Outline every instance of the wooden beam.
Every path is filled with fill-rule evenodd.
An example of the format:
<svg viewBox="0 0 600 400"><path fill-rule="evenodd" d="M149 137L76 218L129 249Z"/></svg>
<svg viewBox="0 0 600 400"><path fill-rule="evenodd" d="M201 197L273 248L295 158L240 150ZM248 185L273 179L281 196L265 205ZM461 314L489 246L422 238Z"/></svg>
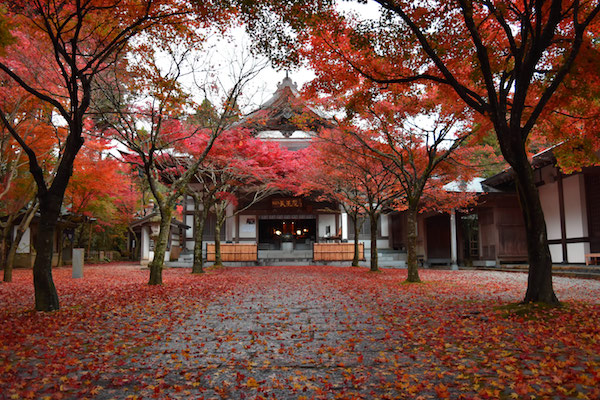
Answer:
<svg viewBox="0 0 600 400"><path fill-rule="evenodd" d="M564 201L563 178L562 173L558 167L556 167L557 180L559 203L560 224L561 230L561 236L562 256L563 260L561 262L565 264L568 263L568 252L566 238L566 231L565 208Z"/></svg>

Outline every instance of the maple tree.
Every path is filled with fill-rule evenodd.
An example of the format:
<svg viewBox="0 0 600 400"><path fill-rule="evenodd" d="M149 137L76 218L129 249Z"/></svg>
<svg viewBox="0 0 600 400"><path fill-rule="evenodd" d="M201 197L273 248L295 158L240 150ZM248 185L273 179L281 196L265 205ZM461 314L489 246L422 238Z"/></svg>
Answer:
<svg viewBox="0 0 600 400"><path fill-rule="evenodd" d="M255 77L258 71L254 65L242 64L230 88L225 90L223 102L210 124L197 124L198 120L190 117L187 112L188 107L193 108L193 100L180 82L189 53L187 48L182 49L176 44L170 49L171 65L165 69L159 65L164 62L158 52L147 55L146 61L130 71L116 70L105 81L103 96L98 102L98 112L104 116L98 122L97 126L129 149L133 153L125 155L125 161L141 168L160 213L160 227L150 268L149 285L162 284L162 273L173 210L178 199L183 195L189 182L197 173L218 137L234 123L238 114L237 101L245 85ZM103 112L106 103L111 105ZM129 79L117 79L124 75ZM134 94L141 97L136 101ZM120 87L129 84L130 88ZM139 128L141 122L146 124Z"/></svg>
<svg viewBox="0 0 600 400"><path fill-rule="evenodd" d="M122 98L118 96L113 97L110 90L105 91L108 100L114 103L105 118L102 118L99 125L102 130L101 135L112 137L133 153L124 154L123 160L141 169L160 213L160 230L156 239L154 257L149 266L150 270L149 284L154 285L162 284L162 272L172 217L176 201L183 193L185 186L212 145L219 132L208 133L206 142L198 161L192 163L186 172L174 179L169 179L173 174L172 169L180 170L184 168L176 157L172 157L171 152L176 143L194 135L201 135L198 128L185 124L181 119L183 105L180 101L177 85L177 76L166 76L164 80L159 76L154 88L158 89L153 102L144 107L133 104L121 104ZM141 128L137 125L143 121L149 128ZM165 171L169 171L167 177L165 177Z"/></svg>
<svg viewBox="0 0 600 400"><path fill-rule="evenodd" d="M301 195L310 194L316 195L318 199L335 200L339 203L350 218L353 226L353 255L352 266L359 266L360 257L359 244L360 229L365 219L364 209L361 205L360 195L361 183L356 177L345 173L345 169L340 169L336 159L330 158L327 148L330 143L325 141L314 141L303 153L301 167L297 169L296 192Z"/></svg>
<svg viewBox="0 0 600 400"><path fill-rule="evenodd" d="M220 249L220 231L225 219L239 214L258 202L275 193L280 192L286 177L289 173L292 164L287 162L295 158L293 154L276 143L246 137L242 137L233 142L235 151L228 152L228 157L226 165L218 171L219 180L223 183L216 194L214 205L216 220L215 247L215 265L219 267L222 263ZM232 207L232 213L227 215L228 207Z"/></svg>
<svg viewBox="0 0 600 400"><path fill-rule="evenodd" d="M7 10L5 16L14 43L4 47L5 53L0 58L0 71L19 85L26 91L49 105L63 120L69 129L51 182L46 182L37 155L22 139L12 126L14 121L3 120L4 124L28 155L31 173L36 183L40 209L39 233L36 244L37 256L34 264L35 310L51 311L59 308L58 296L52 278L51 266L54 232L66 188L70 178L74 161L84 141L84 128L95 78L124 52L131 49L130 39L146 32L145 38L137 43L159 45L163 40L168 42L196 37L196 28L218 22L224 14L219 6L209 2L195 3L154 0L132 1L113 0L39 1L10 0L1 2L1 6Z"/></svg>
<svg viewBox="0 0 600 400"><path fill-rule="evenodd" d="M3 282L12 282L12 275L16 253L19 245L25 233L29 227L35 215L39 208L39 204L36 200L32 182L28 181L22 186L15 189L12 193L16 198L3 203L3 212L6 213L6 219L2 225L2 245L0 261L3 266Z"/></svg>
<svg viewBox="0 0 600 400"><path fill-rule="evenodd" d="M71 241L78 247L87 247L89 256L92 240L97 242L102 238L122 234L137 209L138 200L140 196L133 180L133 175L129 169L109 152L113 147L108 140L91 137L87 140L74 164L74 171L65 195L65 207L75 221L79 223ZM116 243L103 243L107 247L98 250L113 250ZM84 234L87 226L88 234ZM59 263L62 261L59 253Z"/></svg>
<svg viewBox="0 0 600 400"><path fill-rule="evenodd" d="M4 281L9 283L12 279L12 270L17 249L22 238L39 208L39 204L36 198L35 184L27 170L27 157L4 124L0 128L0 180L2 187L0 194L0 216L5 217L0 224L2 228L2 235L0 241L0 264L4 266ZM64 130L52 123L48 107L38 99L28 94L17 85L7 79L2 82L4 90L0 96L0 108L3 113L0 117L7 120L16 121L13 127L21 136L22 140L38 154L38 160L44 167L46 176L51 175L56 163L55 153L56 147L55 138L64 138Z"/></svg>
<svg viewBox="0 0 600 400"><path fill-rule="evenodd" d="M225 220L241 213L253 205L274 193L283 189L284 181L289 174L294 163L289 161L295 158L291 151L282 148L279 144L254 138L248 130L234 126L219 137L196 175L196 181L189 185L189 192L195 200L195 244L193 273L200 273L202 269L202 254L203 228L209 211L213 211L216 217L215 228L215 266L222 266L220 247L221 230ZM202 200L202 210L197 209Z"/></svg>
<svg viewBox="0 0 600 400"><path fill-rule="evenodd" d="M4 128L0 128L0 182L2 188L0 192L0 217L5 217L0 223L2 230L0 241L0 265L5 265L9 241L12 234L13 224L24 203L18 202L13 205L13 200L22 199L26 196L10 196L14 190L17 178L22 176L22 164L20 161L21 155L17 152L13 152L13 143L9 134ZM5 266L4 281L10 281L10 278L6 272L6 266Z"/></svg>
<svg viewBox="0 0 600 400"><path fill-rule="evenodd" d="M189 118L190 122L208 131L222 133L186 186L186 193L192 197L194 204L194 241L192 274L203 274L203 250L205 225L211 212L216 216L215 232L216 264L220 265L220 239L222 225L226 216L226 209L230 203L227 198L236 204L238 188L234 185L236 178L238 185L242 183L242 175L249 176L244 170L243 164L245 157L257 157L248 151L248 145L257 146L246 130L239 125L242 114L240 110L243 106L239 101L244 89L266 66L265 62L254 58L241 49L237 55L226 57L226 62L231 65L227 73L220 77L213 76L201 84L196 80L196 90L204 93L204 99ZM197 158L205 144L203 137L192 137L181 143L182 152ZM220 110L216 105L218 98L223 98L223 93L236 93L235 98L230 98ZM266 195L266 187L256 187L254 202ZM206 70L217 71L219 67L210 61ZM235 192L226 197L225 193L229 190ZM262 148L256 147L257 154L261 154ZM226 88L234 82L232 90ZM254 172L259 174L260 169Z"/></svg>
<svg viewBox="0 0 600 400"><path fill-rule="evenodd" d="M397 195L396 177L390 171L386 165L387 160L379 158L377 154L372 149L379 148L380 144L369 137L370 131L365 131L355 126L348 125L335 129L324 129L319 134L319 138L314 141L322 161L320 165L326 166L328 172L338 179L347 181L352 188L338 192L344 196L344 202L361 209L369 219L370 233L370 271L378 271L377 235L378 231L378 223L382 212L391 205L393 200ZM338 169L334 173L333 169Z"/></svg>
<svg viewBox="0 0 600 400"><path fill-rule="evenodd" d="M558 144L552 150L557 160L557 164L563 173L568 174L579 171L588 166L600 165L600 135L592 134L599 131L598 123L600 116L598 101L600 97L600 82L597 75L591 72L597 70L600 62L598 45L595 41L591 43L585 43L580 56L576 59L570 72L566 77L560 88L548 103L549 115L541 118L539 124L532 132L528 140L529 146L533 139L546 145L542 148L538 148L538 152Z"/></svg>
<svg viewBox="0 0 600 400"><path fill-rule="evenodd" d="M122 197L123 190L130 190L131 184L128 180L122 164L108 152L114 147L105 139L89 138L82 149L80 157L76 160L72 177L65 196L65 202L69 211L75 214L92 216L95 211L103 207L104 200L110 200ZM116 209L102 214L107 218L103 223L109 224L113 221L126 219L131 216L120 216Z"/></svg>
<svg viewBox="0 0 600 400"><path fill-rule="evenodd" d="M286 61L298 59L297 48L311 41L311 37L321 37L330 49L325 53L308 51L303 54L344 71L343 77L351 80L364 79L376 86L401 85L414 88L424 82L435 82L447 87L485 123L493 127L503 155L512 169L525 223L529 261L529 283L523 302L559 303L552 288L552 264L548 244L544 217L526 146L527 139L543 119L552 115L552 100L561 89L566 78L577 62L590 54L597 29L600 4L593 2L565 1L528 2L458 1L442 4L425 2L373 0L380 8L379 16L361 21L355 14L347 19L333 9L335 3L328 1L304 2L266 2L254 7L247 6L243 9L250 19L259 19L267 13L275 13L279 18L271 18L272 23L254 24L249 26L264 37L259 43L273 57ZM578 130L575 134L594 136L593 132ZM566 138L574 136L574 131L562 131ZM323 69L322 75L328 74L327 69Z"/></svg>
<svg viewBox="0 0 600 400"><path fill-rule="evenodd" d="M192 274L199 274L204 273L203 264L203 258L204 230L209 214L213 208L216 200L216 196L221 187L219 177L220 168L217 164L213 162L214 149L203 162L186 187L186 193L191 196L194 202L194 242ZM204 99L197 111L191 118L200 125L208 129L217 129L221 124L218 112L208 99ZM185 143L186 152L194 156L197 154L198 149L204 148L205 144L199 142L198 138L192 138ZM231 117L233 121L237 120L237 113L232 113Z"/></svg>
<svg viewBox="0 0 600 400"><path fill-rule="evenodd" d="M215 193L208 184L208 179L203 179L208 175L204 174L196 174L195 180L201 183L200 190L192 185L187 186L186 193L192 197L194 204L194 223L193 227L194 235L194 244L193 255L192 274L199 274L204 273L203 258L204 230L210 212L213 206L213 201L215 197Z"/></svg>
<svg viewBox="0 0 600 400"><path fill-rule="evenodd" d="M393 208L407 211L407 282L419 282L417 251L417 215L428 208L439 212L466 206L474 197L468 193L449 193L444 186L453 181L468 181L475 170L468 165L467 158L473 151L473 146L466 146L478 129L472 126L466 118L464 111L451 102L449 106L444 106L445 93L431 86L422 94L412 96L402 91L397 93L392 89L376 91L372 98L364 92L362 87L349 87L346 92L338 90L334 95L333 104L339 104L342 93L348 93L348 99L341 99L348 115L342 123L346 133L373 154L373 163L380 163L382 168L394 177ZM358 133L356 126L368 126L368 130ZM355 100L360 95L360 101Z"/></svg>

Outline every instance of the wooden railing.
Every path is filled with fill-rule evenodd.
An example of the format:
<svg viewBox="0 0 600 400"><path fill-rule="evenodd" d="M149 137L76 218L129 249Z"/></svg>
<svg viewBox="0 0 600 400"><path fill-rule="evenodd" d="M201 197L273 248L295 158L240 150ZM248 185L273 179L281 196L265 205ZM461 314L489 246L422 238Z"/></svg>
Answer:
<svg viewBox="0 0 600 400"><path fill-rule="evenodd" d="M313 249L313 257L314 261L352 261L354 257L354 243L315 243ZM359 259L364 261L364 244L359 242Z"/></svg>
<svg viewBox="0 0 600 400"><path fill-rule="evenodd" d="M221 256L221 261L227 262L257 261L258 249L256 244L228 244L220 244ZM215 245L211 243L207 243L207 261L211 262L215 262Z"/></svg>
<svg viewBox="0 0 600 400"><path fill-rule="evenodd" d="M585 254L585 262L586 266L593 265L598 265L600 262L600 253L588 253L590 254Z"/></svg>

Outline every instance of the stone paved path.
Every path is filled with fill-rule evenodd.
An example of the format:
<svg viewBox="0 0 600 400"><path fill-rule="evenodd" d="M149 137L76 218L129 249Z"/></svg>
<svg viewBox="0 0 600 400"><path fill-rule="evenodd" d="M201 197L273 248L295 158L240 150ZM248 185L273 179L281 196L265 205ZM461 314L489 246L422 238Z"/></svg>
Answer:
<svg viewBox="0 0 600 400"><path fill-rule="evenodd" d="M526 274L476 271L420 271L425 284L405 285L406 270L387 270L373 274L363 268L335 267L267 267L222 269L197 277L182 269L165 271L165 286L147 287L147 272L135 267L114 266L87 270L85 280L72 280L67 269L55 272L63 306L56 315L24 311L25 300L31 296L30 276L16 276L20 282L0 288L0 299L15 299L4 314L0 351L0 398L79 399L124 399L128 398L189 399L492 399L501 398L600 399L600 282L566 278L554 278L557 296L567 304L563 309L542 310L525 314L498 307L520 301L526 288Z"/></svg>
<svg viewBox="0 0 600 400"><path fill-rule="evenodd" d="M522 369L522 379L540 382L539 393L551 393L556 385L551 376L537 378L536 366L547 357L542 348L525 347L527 359L521 358L524 349L511 334L521 328L520 323L499 318L494 302L518 301L523 277L499 275L513 284L522 280L517 286L495 285L493 273L473 279L473 272L458 273L444 272L432 282L421 285L402 285L401 272L389 270L379 274L345 268L309 267L231 269L224 272L237 283L168 334L159 351L153 350L155 358L154 370L165 370L163 379L169 398L186 398L195 397L233 399L257 398L290 399L314 398L371 399L411 399L520 397L517 379L507 379L515 370ZM583 352L578 361L583 366L588 360L598 364L600 356ZM564 360L573 357L571 348L562 348L555 353ZM527 342L527 335L535 336L535 331L527 332L518 338ZM576 398L578 391L573 393L555 398ZM582 395L590 390L580 386Z"/></svg>
<svg viewBox="0 0 600 400"><path fill-rule="evenodd" d="M340 289L344 286L332 274L306 273L291 273L284 269L250 271L261 275L233 293L212 304L201 314L194 316L170 336L180 338L191 337L192 341L177 339L164 348L166 353L176 355L169 363L177 369L199 369L199 387L212 388L203 393L206 397L220 396L230 398L241 398L259 395L262 385L271 389L262 395L280 399L295 399L301 396L331 395L332 391L340 395L350 394L369 398L381 389L382 381L392 385L394 377L388 370L387 365L381 368L382 359L392 358L397 363L410 363L410 358L401 354L397 340L386 336L386 329L377 304L369 305L369 299L354 299ZM388 392L393 397L393 389ZM190 355L182 358L180 354Z"/></svg>

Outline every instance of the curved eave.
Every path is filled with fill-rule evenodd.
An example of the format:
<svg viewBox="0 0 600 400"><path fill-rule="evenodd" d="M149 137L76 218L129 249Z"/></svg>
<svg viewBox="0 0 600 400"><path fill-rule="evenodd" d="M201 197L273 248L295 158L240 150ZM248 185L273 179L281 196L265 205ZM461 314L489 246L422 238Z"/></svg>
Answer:
<svg viewBox="0 0 600 400"><path fill-rule="evenodd" d="M556 165L556 159L553 153L554 148L558 146L558 145L542 151L536 154L532 157L531 164L533 169L539 169L549 165ZM496 187L504 185L510 183L514 181L513 172L512 168L510 167L503 171L484 180L482 183L490 187Z"/></svg>

